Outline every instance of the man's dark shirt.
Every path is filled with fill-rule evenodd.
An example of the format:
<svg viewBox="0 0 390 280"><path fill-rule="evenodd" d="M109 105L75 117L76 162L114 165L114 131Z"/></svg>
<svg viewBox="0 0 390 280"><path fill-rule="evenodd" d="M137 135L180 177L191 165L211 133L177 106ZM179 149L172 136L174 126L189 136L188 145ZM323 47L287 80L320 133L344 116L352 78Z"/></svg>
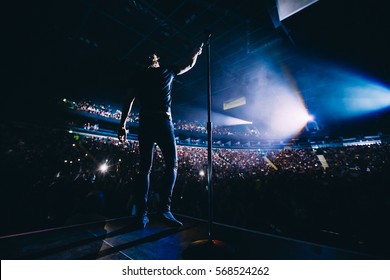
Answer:
<svg viewBox="0 0 390 280"><path fill-rule="evenodd" d="M177 67L161 67L157 68L149 68L145 70L137 77L135 82L137 88L136 90L137 94L136 98L138 99L140 106L140 114L141 118L144 116L149 116L159 114L165 114L171 117L171 109L172 97L171 95L172 83L178 71Z"/></svg>

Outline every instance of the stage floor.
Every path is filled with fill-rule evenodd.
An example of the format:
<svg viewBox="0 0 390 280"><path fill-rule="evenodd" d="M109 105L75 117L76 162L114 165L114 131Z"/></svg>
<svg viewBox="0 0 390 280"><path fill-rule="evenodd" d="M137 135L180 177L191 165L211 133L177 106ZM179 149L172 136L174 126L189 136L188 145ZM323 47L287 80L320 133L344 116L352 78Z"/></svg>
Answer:
<svg viewBox="0 0 390 280"><path fill-rule="evenodd" d="M0 253L1 259L34 259L49 260L53 259L64 260L102 259L109 260L119 259L150 260L210 259L269 260L327 260L388 259L389 256L367 254L293 239L261 232L252 231L220 224L213 224L212 230L214 243L201 244L201 240L211 241L208 237L209 229L207 221L198 220L177 215L183 222L184 226L178 229L167 226L151 216L151 221L146 228L136 228L134 217L126 217L99 222L85 224L8 236L0 237Z"/></svg>

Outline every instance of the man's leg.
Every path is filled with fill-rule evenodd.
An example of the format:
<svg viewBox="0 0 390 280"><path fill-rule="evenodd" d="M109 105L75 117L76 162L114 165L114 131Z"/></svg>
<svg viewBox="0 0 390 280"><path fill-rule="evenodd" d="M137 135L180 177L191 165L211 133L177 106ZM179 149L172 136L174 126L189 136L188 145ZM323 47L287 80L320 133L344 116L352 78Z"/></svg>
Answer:
<svg viewBox="0 0 390 280"><path fill-rule="evenodd" d="M155 148L153 138L149 137L148 131L143 128L140 128L139 138L140 158L140 171L138 175L136 196L137 214L140 217L144 227L149 221L147 217L148 209L148 197L150 182L150 175L152 167L154 148Z"/></svg>
<svg viewBox="0 0 390 280"><path fill-rule="evenodd" d="M178 166L177 154L175 138L174 133L173 123L167 120L164 126L164 131L160 135L158 143L163 155L166 167L163 183L161 187L161 191L160 195L161 199L159 208L164 220L172 225L177 226L182 226L182 223L175 219L170 211L171 209L172 197L174 186L176 181Z"/></svg>

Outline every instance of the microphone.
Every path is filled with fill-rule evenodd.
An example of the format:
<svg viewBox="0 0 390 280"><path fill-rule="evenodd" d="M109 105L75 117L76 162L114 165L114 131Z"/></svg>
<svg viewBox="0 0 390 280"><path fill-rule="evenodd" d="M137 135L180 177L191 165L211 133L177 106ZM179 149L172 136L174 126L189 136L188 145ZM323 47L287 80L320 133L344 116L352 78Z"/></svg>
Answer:
<svg viewBox="0 0 390 280"><path fill-rule="evenodd" d="M209 44L210 36L211 38L211 32L208 30L204 30L204 34L205 38L204 36L205 39L204 44Z"/></svg>
<svg viewBox="0 0 390 280"><path fill-rule="evenodd" d="M207 30L204 31L205 41L201 43L200 47L200 51L199 55L200 54L202 49L205 46L203 45L208 45L209 43L210 38L211 36L211 32Z"/></svg>

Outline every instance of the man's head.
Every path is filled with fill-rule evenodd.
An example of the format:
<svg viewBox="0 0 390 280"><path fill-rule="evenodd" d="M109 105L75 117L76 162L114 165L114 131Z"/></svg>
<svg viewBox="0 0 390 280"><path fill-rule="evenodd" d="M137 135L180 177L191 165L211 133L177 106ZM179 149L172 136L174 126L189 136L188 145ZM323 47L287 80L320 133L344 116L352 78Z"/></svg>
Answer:
<svg viewBox="0 0 390 280"><path fill-rule="evenodd" d="M156 54L152 54L148 56L149 66L147 67L152 68L157 68L160 66L159 63L160 56L159 58Z"/></svg>

